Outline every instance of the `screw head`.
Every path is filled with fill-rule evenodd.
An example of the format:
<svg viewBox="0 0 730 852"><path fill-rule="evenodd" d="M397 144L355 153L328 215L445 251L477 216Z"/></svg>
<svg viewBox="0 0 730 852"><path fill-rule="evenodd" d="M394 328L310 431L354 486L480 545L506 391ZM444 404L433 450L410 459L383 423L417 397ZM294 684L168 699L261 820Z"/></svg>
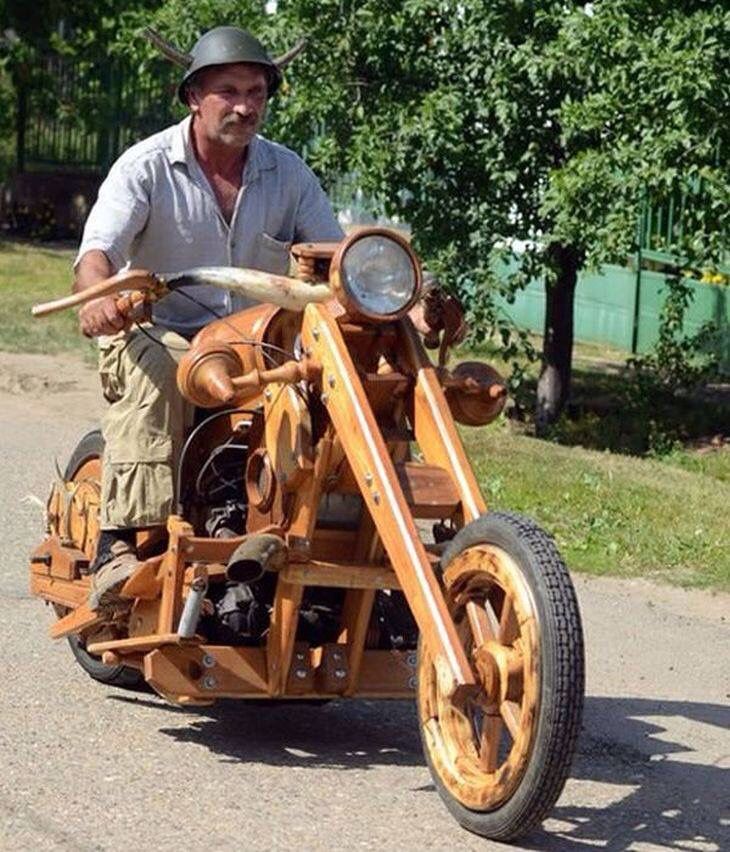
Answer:
<svg viewBox="0 0 730 852"><path fill-rule="evenodd" d="M375 491L372 494L373 501L377 506L380 502L380 497L379 492Z"/></svg>
<svg viewBox="0 0 730 852"><path fill-rule="evenodd" d="M341 668L337 668L336 670L335 668L334 674L335 678L339 679L343 679L345 678L347 674L346 670Z"/></svg>
<svg viewBox="0 0 730 852"><path fill-rule="evenodd" d="M416 688L416 678L415 676L411 676L408 681L408 686L411 690Z"/></svg>
<svg viewBox="0 0 730 852"><path fill-rule="evenodd" d="M202 683L204 688L209 689L214 689L217 685L217 681L215 677L211 675L206 675L203 679Z"/></svg>
<svg viewBox="0 0 730 852"><path fill-rule="evenodd" d="M301 680L305 679L307 676L307 671L303 668L296 668L294 674L295 672L295 677Z"/></svg>
<svg viewBox="0 0 730 852"><path fill-rule="evenodd" d="M214 657L209 654L205 654L202 659L202 665L206 668L211 668L216 665L216 661Z"/></svg>
<svg viewBox="0 0 730 852"><path fill-rule="evenodd" d="M334 388L336 383L335 376L331 374L330 374L328 378L328 383L331 388Z"/></svg>
<svg viewBox="0 0 730 852"><path fill-rule="evenodd" d="M266 388L264 391L264 396L266 400L270 401L272 397L272 392L270 388Z"/></svg>
<svg viewBox="0 0 730 852"><path fill-rule="evenodd" d="M326 392L321 394L320 399L323 404L326 404L329 398L329 396Z"/></svg>
<svg viewBox="0 0 730 852"><path fill-rule="evenodd" d="M373 481L373 477L372 473L368 472L366 472L364 477L367 485L369 486L372 485Z"/></svg>

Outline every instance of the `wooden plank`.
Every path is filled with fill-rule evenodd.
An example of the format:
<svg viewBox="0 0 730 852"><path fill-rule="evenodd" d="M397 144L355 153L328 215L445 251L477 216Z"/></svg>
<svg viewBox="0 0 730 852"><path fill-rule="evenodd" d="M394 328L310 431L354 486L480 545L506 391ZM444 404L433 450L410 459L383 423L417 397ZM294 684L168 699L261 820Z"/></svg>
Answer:
<svg viewBox="0 0 730 852"><path fill-rule="evenodd" d="M203 645L196 647L168 646L150 651L144 658L144 672L146 680L159 692L171 700L181 703L196 703L222 697L268 697L264 652L262 648ZM180 699L191 698L193 702Z"/></svg>
<svg viewBox="0 0 730 852"><path fill-rule="evenodd" d="M193 527L178 516L172 516L168 517L168 530L170 537L169 546L162 563L162 597L160 605L158 628L157 632L161 635L174 633L177 625L182 604L182 590L185 572L186 548L182 546L182 538L193 536Z"/></svg>
<svg viewBox="0 0 730 852"><path fill-rule="evenodd" d="M189 643L195 641L181 639L175 632L166 634L154 634L123 639L103 641L90 644L87 649L90 653L100 655L107 651L112 651L121 656L128 654L140 654L165 645L176 645L185 642Z"/></svg>
<svg viewBox="0 0 730 852"><path fill-rule="evenodd" d="M312 304L306 307L302 329L303 345L322 366L325 391L322 396L366 503L425 641L436 657L443 657L453 677L454 687L474 684L474 677L414 522L380 431L337 324L324 306Z"/></svg>
<svg viewBox="0 0 730 852"><path fill-rule="evenodd" d="M398 322L400 338L417 377L414 393L414 427L415 437L426 462L440 467L450 473L459 495L465 520L470 521L486 512L487 508L462 443L436 372L410 319L406 317Z"/></svg>
<svg viewBox="0 0 730 852"><path fill-rule="evenodd" d="M56 578L37 575L31 575L30 588L31 593L51 602L60 604L74 610L87 601L89 593L88 584L84 585L78 581L60 580Z"/></svg>
<svg viewBox="0 0 730 852"><path fill-rule="evenodd" d="M374 650L366 650L363 656L356 695L360 696L377 697L408 697L414 694L416 682L416 651Z"/></svg>
<svg viewBox="0 0 730 852"><path fill-rule="evenodd" d="M82 571L88 567L89 561L85 553L73 546L64 545L58 536L48 536L31 554L31 572L48 575L65 580L73 580L81 575Z"/></svg>
<svg viewBox="0 0 730 852"><path fill-rule="evenodd" d="M306 563L291 563L281 570L280 576L289 583L297 585L354 589L400 589L400 584L395 572L386 566L362 564L363 565L347 564L313 560Z"/></svg>
<svg viewBox="0 0 730 852"><path fill-rule="evenodd" d="M49 632L52 639L59 639L78 632L93 626L102 621L101 616L95 611L90 609L87 604L82 604L74 610L58 620L50 627Z"/></svg>
<svg viewBox="0 0 730 852"><path fill-rule="evenodd" d="M436 519L451 517L460 504L460 495L450 474L442 468L435 465L412 462L405 462L394 466L405 497L415 518Z"/></svg>
<svg viewBox="0 0 730 852"><path fill-rule="evenodd" d="M291 664L300 606L304 587L287 582L280 574L277 579L277 583L267 641L266 654L268 669L268 688L271 695L280 695L284 690Z"/></svg>

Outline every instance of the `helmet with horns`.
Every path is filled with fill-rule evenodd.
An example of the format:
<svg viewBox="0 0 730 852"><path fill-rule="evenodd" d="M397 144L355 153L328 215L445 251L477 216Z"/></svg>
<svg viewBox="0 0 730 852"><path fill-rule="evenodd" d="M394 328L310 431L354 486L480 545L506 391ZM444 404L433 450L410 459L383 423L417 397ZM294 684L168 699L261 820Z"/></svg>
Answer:
<svg viewBox="0 0 730 852"><path fill-rule="evenodd" d="M178 87L178 96L183 103L187 104L187 87L193 75L204 68L231 63L251 63L263 66L267 73L269 97L275 93L282 80L282 69L301 52L305 45L304 39L280 57L272 59L258 39L243 29L229 26L219 26L205 33L197 40L190 53L184 53L162 37L153 29L148 27L143 30L143 34L171 61L185 69L185 73Z"/></svg>

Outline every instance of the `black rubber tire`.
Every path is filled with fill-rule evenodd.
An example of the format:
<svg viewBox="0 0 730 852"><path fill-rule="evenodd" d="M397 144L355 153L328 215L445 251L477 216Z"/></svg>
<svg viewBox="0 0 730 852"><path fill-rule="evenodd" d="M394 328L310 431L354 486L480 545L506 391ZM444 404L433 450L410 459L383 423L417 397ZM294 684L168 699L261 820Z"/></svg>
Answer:
<svg viewBox="0 0 730 852"><path fill-rule="evenodd" d="M584 652L582 627L576 595L566 567L552 538L531 520L514 513L490 512L473 521L459 531L443 553L441 565L444 570L455 557L469 547L480 544L494 544L509 554L520 567L533 595L539 620L539 649L541 670L538 721L530 756L520 784L506 802L491 811L475 811L466 807L454 798L442 783L431 761L423 735L424 754L437 790L450 812L463 827L481 836L500 841L513 841L527 833L544 819L559 797L569 773L580 728L584 694Z"/></svg>
<svg viewBox="0 0 730 852"><path fill-rule="evenodd" d="M139 689L145 682L143 676L138 670L122 665L109 666L103 663L99 658L87 653L82 637L75 635L68 637L68 642L72 652L78 663L91 678L108 685L131 689ZM67 482L72 479L81 466L92 459L101 457L104 449L104 441L100 430L94 430L83 436L72 453L65 470L64 478Z"/></svg>

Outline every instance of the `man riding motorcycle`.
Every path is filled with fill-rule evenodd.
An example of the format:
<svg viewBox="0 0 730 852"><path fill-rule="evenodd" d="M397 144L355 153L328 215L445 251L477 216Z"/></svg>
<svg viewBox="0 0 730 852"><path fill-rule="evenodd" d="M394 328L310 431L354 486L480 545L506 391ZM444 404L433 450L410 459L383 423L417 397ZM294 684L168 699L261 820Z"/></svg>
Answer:
<svg viewBox="0 0 730 852"><path fill-rule="evenodd" d="M295 153L258 135L268 101L281 83L281 69L252 34L234 27L218 27L204 34L196 43L177 93L191 112L183 121L132 146L112 166L88 219L75 264L75 292L82 291L128 265L170 273L197 266L243 266L283 275L287 272L292 242L338 240L343 236L329 202L313 173ZM248 306L242 298L203 286L173 293L153 309L154 324L127 328L113 296L94 300L79 309L80 328L85 335L99 338L101 387L109 405L101 422L105 445L102 470L101 533L92 570L91 608L118 605L118 591L137 565L134 543L137 529L163 525L172 510L176 464L192 411L175 389L176 364L197 331L214 317L227 315Z"/></svg>

